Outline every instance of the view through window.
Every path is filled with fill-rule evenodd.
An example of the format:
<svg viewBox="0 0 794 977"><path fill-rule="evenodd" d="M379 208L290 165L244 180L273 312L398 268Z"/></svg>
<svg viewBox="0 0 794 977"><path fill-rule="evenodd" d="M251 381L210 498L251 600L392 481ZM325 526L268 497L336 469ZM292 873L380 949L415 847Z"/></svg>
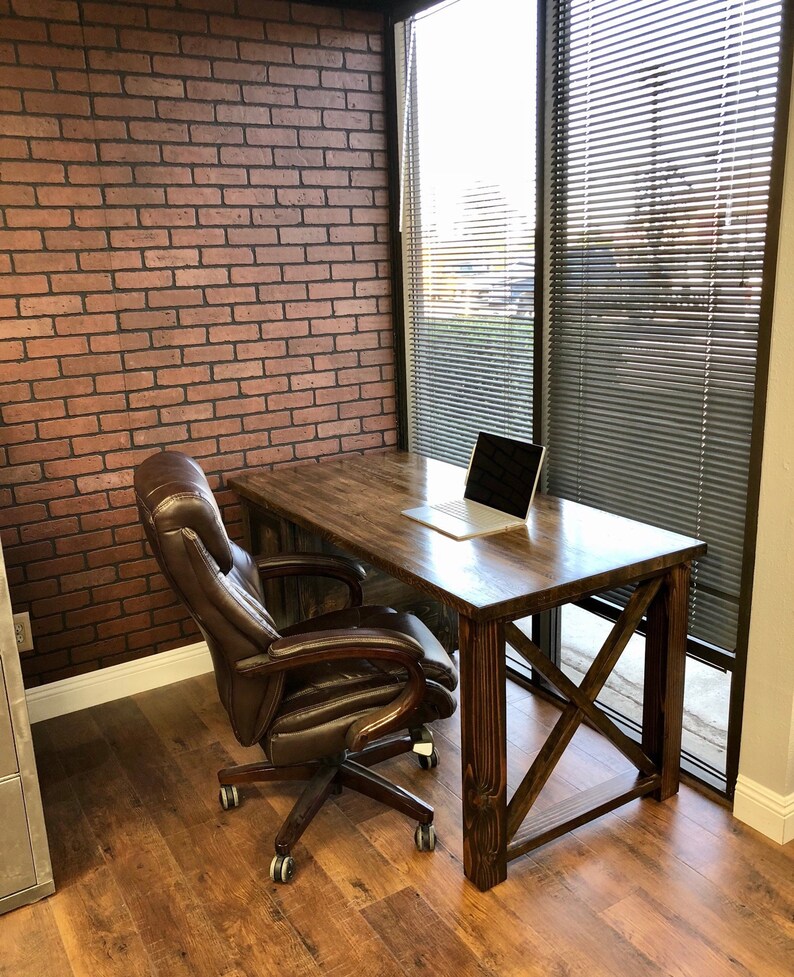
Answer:
<svg viewBox="0 0 794 977"><path fill-rule="evenodd" d="M536 30L534 5L515 0L501 0L483 15L482 3L460 0L434 13L412 19L404 29L403 211L404 269L409 286L406 296L406 333L410 438L413 449L446 460L465 464L479 429L532 440L535 252Z"/></svg>

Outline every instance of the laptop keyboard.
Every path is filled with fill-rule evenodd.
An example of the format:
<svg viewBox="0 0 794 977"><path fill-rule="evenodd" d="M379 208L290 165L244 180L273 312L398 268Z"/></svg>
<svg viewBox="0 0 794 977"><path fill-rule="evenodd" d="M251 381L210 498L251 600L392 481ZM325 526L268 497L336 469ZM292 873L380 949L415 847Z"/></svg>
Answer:
<svg viewBox="0 0 794 977"><path fill-rule="evenodd" d="M484 528L491 526L501 526L510 520L510 516L494 510L490 510L486 507L472 506L462 499L455 499L442 503L434 504L432 508L468 522L473 522Z"/></svg>

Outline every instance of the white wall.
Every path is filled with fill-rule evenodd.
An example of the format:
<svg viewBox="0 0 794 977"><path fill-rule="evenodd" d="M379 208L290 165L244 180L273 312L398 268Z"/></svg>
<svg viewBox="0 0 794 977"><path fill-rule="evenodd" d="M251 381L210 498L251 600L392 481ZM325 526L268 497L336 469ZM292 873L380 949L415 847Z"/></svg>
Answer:
<svg viewBox="0 0 794 977"><path fill-rule="evenodd" d="M782 843L794 837L794 97L787 150L774 309L760 493L758 532L749 639L746 691L739 772L734 810L735 816Z"/></svg>

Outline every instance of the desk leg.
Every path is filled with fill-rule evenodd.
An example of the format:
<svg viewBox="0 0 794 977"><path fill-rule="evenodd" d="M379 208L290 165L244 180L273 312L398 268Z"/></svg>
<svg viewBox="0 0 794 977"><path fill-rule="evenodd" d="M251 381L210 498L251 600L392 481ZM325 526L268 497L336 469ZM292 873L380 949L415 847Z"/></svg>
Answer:
<svg viewBox="0 0 794 977"><path fill-rule="evenodd" d="M463 836L464 873L482 892L505 880L507 872L506 799L506 674L504 628L501 622L477 623L461 615L459 622L459 636L461 691Z"/></svg>
<svg viewBox="0 0 794 977"><path fill-rule="evenodd" d="M255 548L257 544L253 527L253 518L251 506L247 500L243 498L240 499L243 539L243 546L249 554L256 556L258 554Z"/></svg>
<svg viewBox="0 0 794 977"><path fill-rule="evenodd" d="M690 568L687 563L669 570L662 585L649 608L647 616L646 655L642 742L644 750L660 767L661 785L653 795L658 800L664 800L678 792L679 783L688 611Z"/></svg>

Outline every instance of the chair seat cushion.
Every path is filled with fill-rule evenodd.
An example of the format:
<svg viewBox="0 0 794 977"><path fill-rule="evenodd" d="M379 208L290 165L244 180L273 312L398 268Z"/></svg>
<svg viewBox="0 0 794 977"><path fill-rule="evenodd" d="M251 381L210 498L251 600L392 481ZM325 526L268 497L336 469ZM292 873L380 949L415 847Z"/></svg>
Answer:
<svg viewBox="0 0 794 977"><path fill-rule="evenodd" d="M453 691L457 686L458 679L456 667L444 648L424 623L412 614L399 612L387 606L365 605L330 612L282 629L279 633L285 636L319 631L352 628L381 628L409 635L421 644L425 653L423 668L428 678Z"/></svg>
<svg viewBox="0 0 794 977"><path fill-rule="evenodd" d="M276 765L298 763L319 757L336 755L344 751L347 732L352 724L375 708L393 701L405 684L405 672L400 666L360 659L338 662L323 662L288 671L281 703L262 745L270 761ZM407 721L406 729L452 715L457 704L451 693L457 685L457 673L454 665L441 645L424 624L411 615L399 613L385 607L367 606L326 614L281 631L282 635L301 634L337 628L384 628L413 636L426 650L423 665L427 678L425 701Z"/></svg>

